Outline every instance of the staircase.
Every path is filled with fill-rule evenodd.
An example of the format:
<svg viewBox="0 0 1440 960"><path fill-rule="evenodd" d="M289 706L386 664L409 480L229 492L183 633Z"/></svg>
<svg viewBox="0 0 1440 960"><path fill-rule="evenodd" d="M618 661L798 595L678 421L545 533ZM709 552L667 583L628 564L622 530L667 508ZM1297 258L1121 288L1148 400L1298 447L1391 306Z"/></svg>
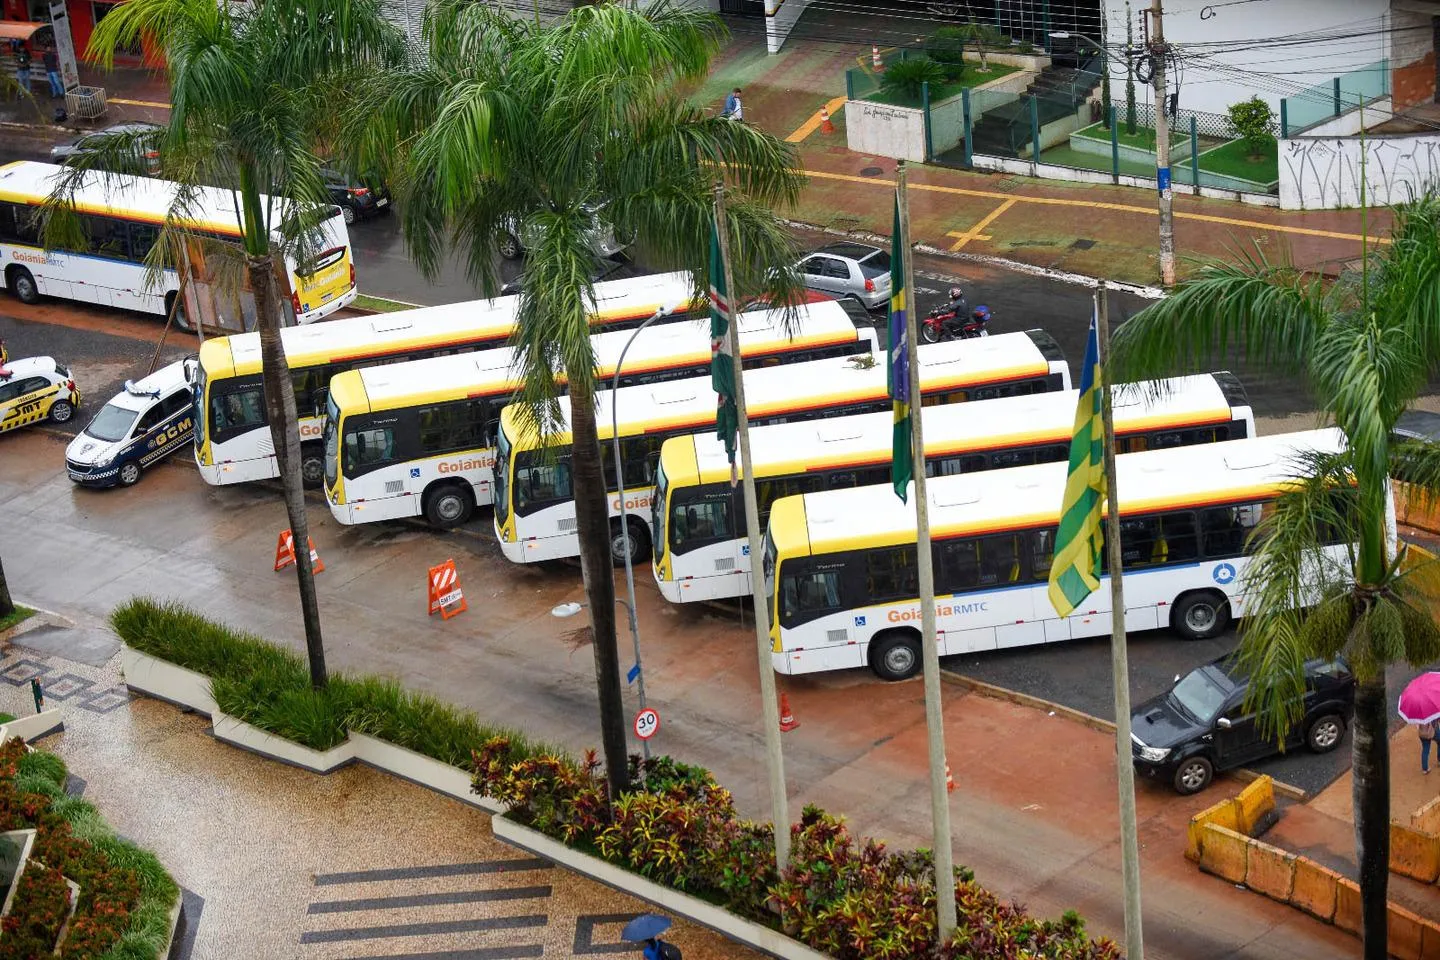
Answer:
<svg viewBox="0 0 1440 960"><path fill-rule="evenodd" d="M1017 158L1030 139L1030 97L1036 97L1040 126L1073 113L1093 96L1100 82L1099 62L1098 57L1078 66L1051 66L1039 73L1019 98L996 107L985 113L972 129L972 154Z"/></svg>

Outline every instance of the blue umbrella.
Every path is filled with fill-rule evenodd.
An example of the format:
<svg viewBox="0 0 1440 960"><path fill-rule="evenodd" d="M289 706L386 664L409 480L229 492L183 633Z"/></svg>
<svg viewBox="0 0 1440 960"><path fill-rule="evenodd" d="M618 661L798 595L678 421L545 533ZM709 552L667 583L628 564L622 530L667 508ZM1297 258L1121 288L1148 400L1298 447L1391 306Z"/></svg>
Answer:
<svg viewBox="0 0 1440 960"><path fill-rule="evenodd" d="M622 931L622 939L629 942L640 942L657 937L672 926L672 921L666 917L654 914L644 914L630 921Z"/></svg>

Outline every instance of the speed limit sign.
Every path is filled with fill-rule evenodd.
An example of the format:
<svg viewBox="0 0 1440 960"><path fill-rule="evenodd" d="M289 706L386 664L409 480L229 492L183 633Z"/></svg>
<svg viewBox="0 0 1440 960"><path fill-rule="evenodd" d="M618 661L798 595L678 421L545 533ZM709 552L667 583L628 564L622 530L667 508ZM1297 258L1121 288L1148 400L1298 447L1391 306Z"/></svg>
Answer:
<svg viewBox="0 0 1440 960"><path fill-rule="evenodd" d="M634 720L634 729L637 737L643 740L647 740L654 736L660 727L660 719L658 714L654 709L644 708L637 713Z"/></svg>

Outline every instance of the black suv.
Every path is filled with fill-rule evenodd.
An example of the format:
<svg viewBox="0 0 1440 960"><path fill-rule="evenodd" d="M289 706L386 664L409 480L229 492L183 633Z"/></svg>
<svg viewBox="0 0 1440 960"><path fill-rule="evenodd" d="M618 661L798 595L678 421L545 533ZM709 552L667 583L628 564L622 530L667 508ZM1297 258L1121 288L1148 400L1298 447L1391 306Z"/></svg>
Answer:
<svg viewBox="0 0 1440 960"><path fill-rule="evenodd" d="M351 176L331 167L323 167L321 172L332 201L341 209L344 220L347 225L375 216L388 210L391 200L387 185L377 178L363 178Z"/></svg>
<svg viewBox="0 0 1440 960"><path fill-rule="evenodd" d="M1244 709L1249 677L1240 670L1231 654L1176 678L1171 690L1132 709L1132 755L1136 770L1147 777L1171 783L1180 794L1194 794L1209 784L1215 771L1234 768L1280 752L1277 742L1261 735L1255 716ZM1316 660L1305 663L1306 689L1303 720L1287 735L1286 748L1304 745L1317 754L1331 751L1340 744L1353 711L1355 678L1343 660Z"/></svg>

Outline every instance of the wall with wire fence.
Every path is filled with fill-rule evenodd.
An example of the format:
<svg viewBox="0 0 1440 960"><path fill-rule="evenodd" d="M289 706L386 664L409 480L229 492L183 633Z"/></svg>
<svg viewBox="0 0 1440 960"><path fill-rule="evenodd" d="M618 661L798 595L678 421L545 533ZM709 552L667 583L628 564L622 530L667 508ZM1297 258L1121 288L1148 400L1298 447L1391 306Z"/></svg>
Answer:
<svg viewBox="0 0 1440 960"><path fill-rule="evenodd" d="M1344 74L1332 77L1281 100L1279 112L1279 126L1282 139L1302 134L1309 129L1336 118L1390 94L1391 90L1391 73L1389 60L1381 60Z"/></svg>

